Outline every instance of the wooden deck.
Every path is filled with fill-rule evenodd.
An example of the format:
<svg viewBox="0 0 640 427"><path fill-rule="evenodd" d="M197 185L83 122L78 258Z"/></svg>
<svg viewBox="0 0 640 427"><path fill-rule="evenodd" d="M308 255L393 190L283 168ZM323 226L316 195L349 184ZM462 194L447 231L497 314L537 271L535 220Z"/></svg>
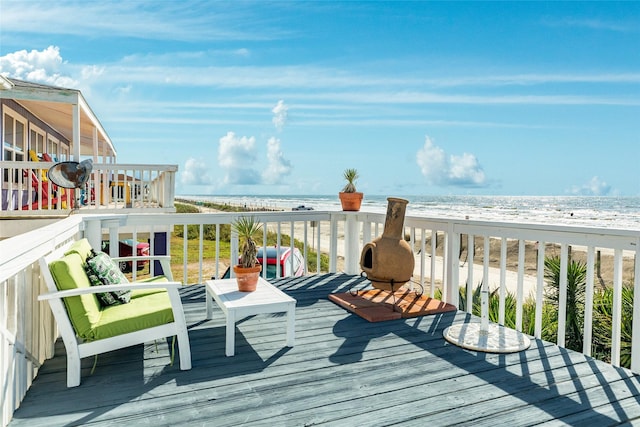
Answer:
<svg viewBox="0 0 640 427"><path fill-rule="evenodd" d="M66 389L64 347L59 342L56 357L46 362L9 426L128 425L146 424L156 426L197 425L225 426L236 425L296 426L321 425L354 426L385 425L467 425L480 426L555 425L606 426L621 423L640 424L640 377L537 339L526 352L504 355L477 353L448 344L441 335L447 325L464 321L468 315L458 312L412 319L370 323L328 301L327 294L346 291L352 284L364 282L361 277L340 274L278 280L273 282L296 299L296 347L285 348L285 316L261 315L238 322L235 357L224 356L225 333L223 313L216 307L213 320L205 321L204 287L200 285L184 288L183 297L191 341L193 369L184 372L169 364L168 342L137 346L100 356L94 375L90 374L93 359L85 359L81 386Z"/></svg>

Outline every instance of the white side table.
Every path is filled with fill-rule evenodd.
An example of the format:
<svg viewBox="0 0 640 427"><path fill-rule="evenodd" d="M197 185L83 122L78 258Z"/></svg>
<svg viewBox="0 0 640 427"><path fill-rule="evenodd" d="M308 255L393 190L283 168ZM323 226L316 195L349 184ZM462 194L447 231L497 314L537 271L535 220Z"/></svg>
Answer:
<svg viewBox="0 0 640 427"><path fill-rule="evenodd" d="M257 314L287 312L286 333L286 346L294 347L295 335L295 310L296 300L283 292L260 276L255 292L242 292L238 291L236 279L209 280L205 282L207 294L206 299L206 318L211 320L213 312L213 299L224 312L226 319L226 343L225 352L226 356L233 356L235 351L235 322L243 318Z"/></svg>

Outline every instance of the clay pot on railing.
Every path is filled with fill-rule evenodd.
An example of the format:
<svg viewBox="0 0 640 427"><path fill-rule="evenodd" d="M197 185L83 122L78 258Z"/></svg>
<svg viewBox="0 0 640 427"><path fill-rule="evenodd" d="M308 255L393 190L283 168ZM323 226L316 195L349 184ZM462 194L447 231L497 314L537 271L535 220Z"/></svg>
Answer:
<svg viewBox="0 0 640 427"><path fill-rule="evenodd" d="M345 211L359 211L360 209L363 198L363 192L350 192L352 193L344 192L340 192L339 197L341 202L342 210Z"/></svg>

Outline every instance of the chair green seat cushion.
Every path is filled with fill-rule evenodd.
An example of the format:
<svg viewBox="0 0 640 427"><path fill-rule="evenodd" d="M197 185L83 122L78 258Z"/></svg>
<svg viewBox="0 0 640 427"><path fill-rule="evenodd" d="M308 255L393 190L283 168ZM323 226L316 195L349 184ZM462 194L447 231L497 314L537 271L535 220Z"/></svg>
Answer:
<svg viewBox="0 0 640 427"><path fill-rule="evenodd" d="M95 294L88 294L78 296L68 297L63 299L72 324L78 336L85 338L100 320L101 316L101 307ZM86 274L83 265L84 263L82 258L77 252L71 252L60 259L52 261L48 266L59 291L80 288L87 288L91 286L89 279Z"/></svg>
<svg viewBox="0 0 640 427"><path fill-rule="evenodd" d="M90 340L97 340L111 337L157 326L169 323L174 321L173 313L169 297L167 291L163 291L152 294L148 293L143 296L132 297L129 303L125 304L109 306L103 309L101 317L99 321L84 339Z"/></svg>

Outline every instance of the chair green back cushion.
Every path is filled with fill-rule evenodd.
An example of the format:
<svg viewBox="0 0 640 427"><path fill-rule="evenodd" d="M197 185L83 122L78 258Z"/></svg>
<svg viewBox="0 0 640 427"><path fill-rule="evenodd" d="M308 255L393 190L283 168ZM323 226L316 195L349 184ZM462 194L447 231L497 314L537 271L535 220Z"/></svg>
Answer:
<svg viewBox="0 0 640 427"><path fill-rule="evenodd" d="M71 321L79 337L86 338L90 335L91 331L101 318L100 306L95 294L88 294L79 296L69 297L63 299L65 304ZM80 255L76 252L72 252L60 259L53 261L49 264L49 268L59 290L64 290L80 288L89 288L91 285L83 267L83 261Z"/></svg>
<svg viewBox="0 0 640 427"><path fill-rule="evenodd" d="M84 263L92 252L92 248L87 239L84 238L74 242L64 254L67 255L73 253L77 253L81 258Z"/></svg>

